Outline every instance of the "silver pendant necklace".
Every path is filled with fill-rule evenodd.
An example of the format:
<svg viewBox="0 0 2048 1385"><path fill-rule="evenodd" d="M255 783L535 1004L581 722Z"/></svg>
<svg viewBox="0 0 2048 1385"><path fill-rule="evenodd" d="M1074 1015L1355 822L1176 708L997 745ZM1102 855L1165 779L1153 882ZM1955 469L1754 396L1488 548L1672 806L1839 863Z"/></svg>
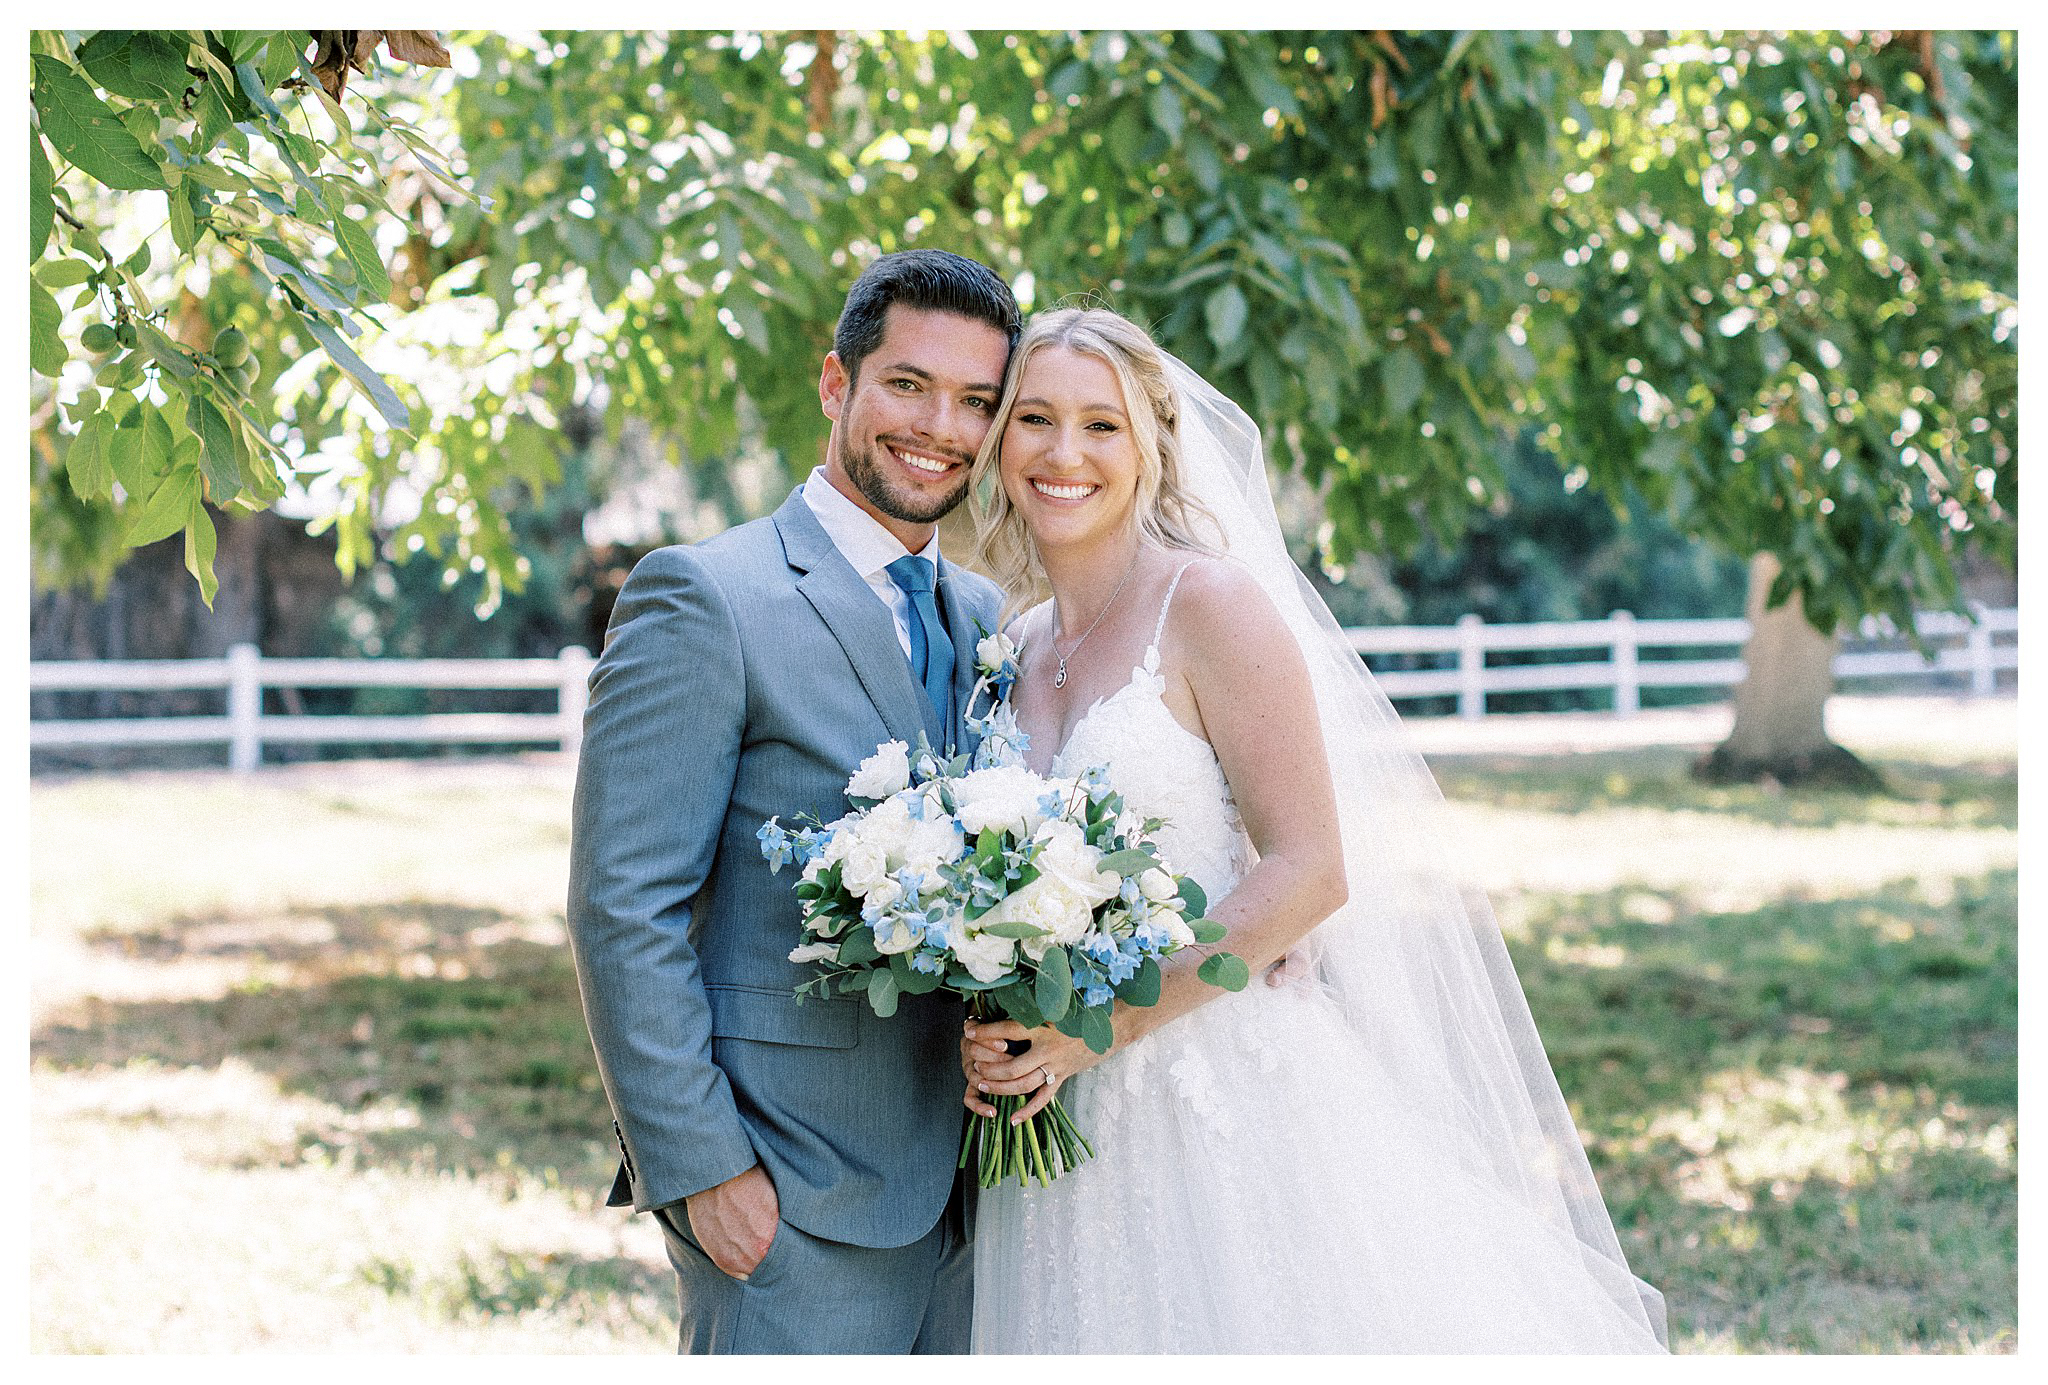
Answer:
<svg viewBox="0 0 2048 1385"><path fill-rule="evenodd" d="M1134 551L1133 556L1111 597L1088 628L1065 655L1060 655L1058 649L1058 608L1055 602L1053 642L1057 663L1057 667L1053 683L1054 689L1062 689L1067 679L1067 660L1077 654L1080 648L1114 606L1135 567L1139 555L1143 547Z"/></svg>

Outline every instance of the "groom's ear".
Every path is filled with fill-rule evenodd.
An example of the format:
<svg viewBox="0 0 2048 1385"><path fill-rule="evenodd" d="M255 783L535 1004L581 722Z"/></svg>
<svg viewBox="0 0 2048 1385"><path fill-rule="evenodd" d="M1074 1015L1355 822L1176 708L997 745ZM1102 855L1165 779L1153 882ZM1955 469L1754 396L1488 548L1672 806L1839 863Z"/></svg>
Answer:
<svg viewBox="0 0 2048 1385"><path fill-rule="evenodd" d="M832 351L825 357L818 388L822 410L826 417L836 423L840 420L851 381L836 351Z"/></svg>

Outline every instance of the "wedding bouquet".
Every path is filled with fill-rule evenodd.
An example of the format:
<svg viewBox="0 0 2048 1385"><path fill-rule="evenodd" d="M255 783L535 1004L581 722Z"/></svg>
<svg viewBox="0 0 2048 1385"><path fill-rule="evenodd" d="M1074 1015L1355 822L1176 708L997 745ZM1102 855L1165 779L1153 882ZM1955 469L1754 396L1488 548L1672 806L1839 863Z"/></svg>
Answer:
<svg viewBox="0 0 2048 1385"><path fill-rule="evenodd" d="M1073 776L1038 775L1022 762L1026 741L1002 697L1016 671L1016 648L1001 634L982 640L976 696L993 687L996 699L987 716L969 719L982 738L973 756L942 757L893 739L861 763L846 785L853 810L831 822L802 818L793 832L771 817L757 835L772 870L798 865L803 937L789 958L819 968L798 997L862 993L878 1017L894 1014L900 997L946 990L962 995L975 1019L1008 1016L1026 1027L1052 1026L1103 1054L1112 1045L1111 1005L1154 1005L1161 989L1160 959L1190 945L1220 942L1225 928L1203 917L1207 900L1195 881L1175 874L1156 844L1161 820L1135 818L1099 766ZM960 1166L974 1158L979 1185L989 1188L1011 1176L1048 1182L1094 1153L1056 1098L1025 1123L1009 1123L1027 1097L996 1096L997 1118L972 1117L963 1139ZM1221 952L1204 959L1198 974L1212 984L1239 991L1249 978L1242 959Z"/></svg>

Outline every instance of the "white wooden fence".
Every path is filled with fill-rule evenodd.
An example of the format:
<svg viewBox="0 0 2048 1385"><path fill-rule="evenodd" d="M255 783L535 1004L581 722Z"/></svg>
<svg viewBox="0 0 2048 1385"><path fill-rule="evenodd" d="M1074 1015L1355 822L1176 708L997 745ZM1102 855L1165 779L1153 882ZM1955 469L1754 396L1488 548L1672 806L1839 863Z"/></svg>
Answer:
<svg viewBox="0 0 2048 1385"><path fill-rule="evenodd" d="M245 772L258 767L265 743L382 743L555 744L573 753L579 745L592 655L576 646L554 659L265 659L254 646L240 645L221 659L150 661L39 661L30 664L30 692L226 690L225 714L31 720L30 747L225 743L230 767ZM1443 667L1378 669L1377 678L1391 699L1455 696L1458 716L1486 716L1489 695L1548 690L1608 690L1616 716L1636 714L1644 688L1709 688L1733 685L1744 676L1740 650L1750 631L1746 619L1641 620L1618 611L1606 620L1489 625L1472 615L1449 627L1378 627L1347 631L1357 651L1384 665L1387 656L1423 656ZM1870 619L1848 637L1834 667L1839 680L1964 676L1971 695L1993 694L2000 670L2017 670L2017 609L1976 609L1973 618L1942 612L1920 614L1916 628L1937 649L1926 660L1881 618ZM450 690L554 689L558 709L531 713L442 713L419 715L296 715L265 712L264 690L389 687ZM1554 662L1488 664L1489 653L1543 651L1582 656Z"/></svg>
<svg viewBox="0 0 2048 1385"><path fill-rule="evenodd" d="M1368 656L1421 654L1451 659L1447 666L1428 669L1376 669L1376 678L1391 699L1455 695L1460 717L1485 716L1489 694L1555 690L1610 690L1616 715L1629 716L1640 710L1643 688L1707 688L1739 684L1745 673L1740 651L1751 630L1746 618L1641 620L1622 610L1603 620L1489 625L1469 614L1454 626L1361 628L1348 631L1354 648ZM2017 668L2017 608L1977 608L1971 617L1943 611L1918 614L1915 627L1935 648L1933 660L1924 659L1885 617L1866 618L1845 640L1834 666L1838 680L1966 675L1972 696L1996 692L1998 671ZM1584 656L1575 660L1488 665L1488 654L1507 651L1569 652ZM1672 651L1694 651L1694 657L1669 658ZM1727 651L1697 658L1701 650Z"/></svg>

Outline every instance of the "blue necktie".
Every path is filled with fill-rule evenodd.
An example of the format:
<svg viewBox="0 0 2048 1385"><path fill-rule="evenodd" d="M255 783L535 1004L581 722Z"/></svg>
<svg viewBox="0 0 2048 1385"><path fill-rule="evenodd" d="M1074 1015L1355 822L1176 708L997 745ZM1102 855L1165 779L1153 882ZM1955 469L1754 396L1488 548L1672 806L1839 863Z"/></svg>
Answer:
<svg viewBox="0 0 2048 1385"><path fill-rule="evenodd" d="M920 680L942 724L949 719L950 690L955 660L953 643L943 627L934 596L934 573L930 564L916 555L906 555L887 565L888 575L909 599L911 611L908 623L911 648L909 660L912 674Z"/></svg>

